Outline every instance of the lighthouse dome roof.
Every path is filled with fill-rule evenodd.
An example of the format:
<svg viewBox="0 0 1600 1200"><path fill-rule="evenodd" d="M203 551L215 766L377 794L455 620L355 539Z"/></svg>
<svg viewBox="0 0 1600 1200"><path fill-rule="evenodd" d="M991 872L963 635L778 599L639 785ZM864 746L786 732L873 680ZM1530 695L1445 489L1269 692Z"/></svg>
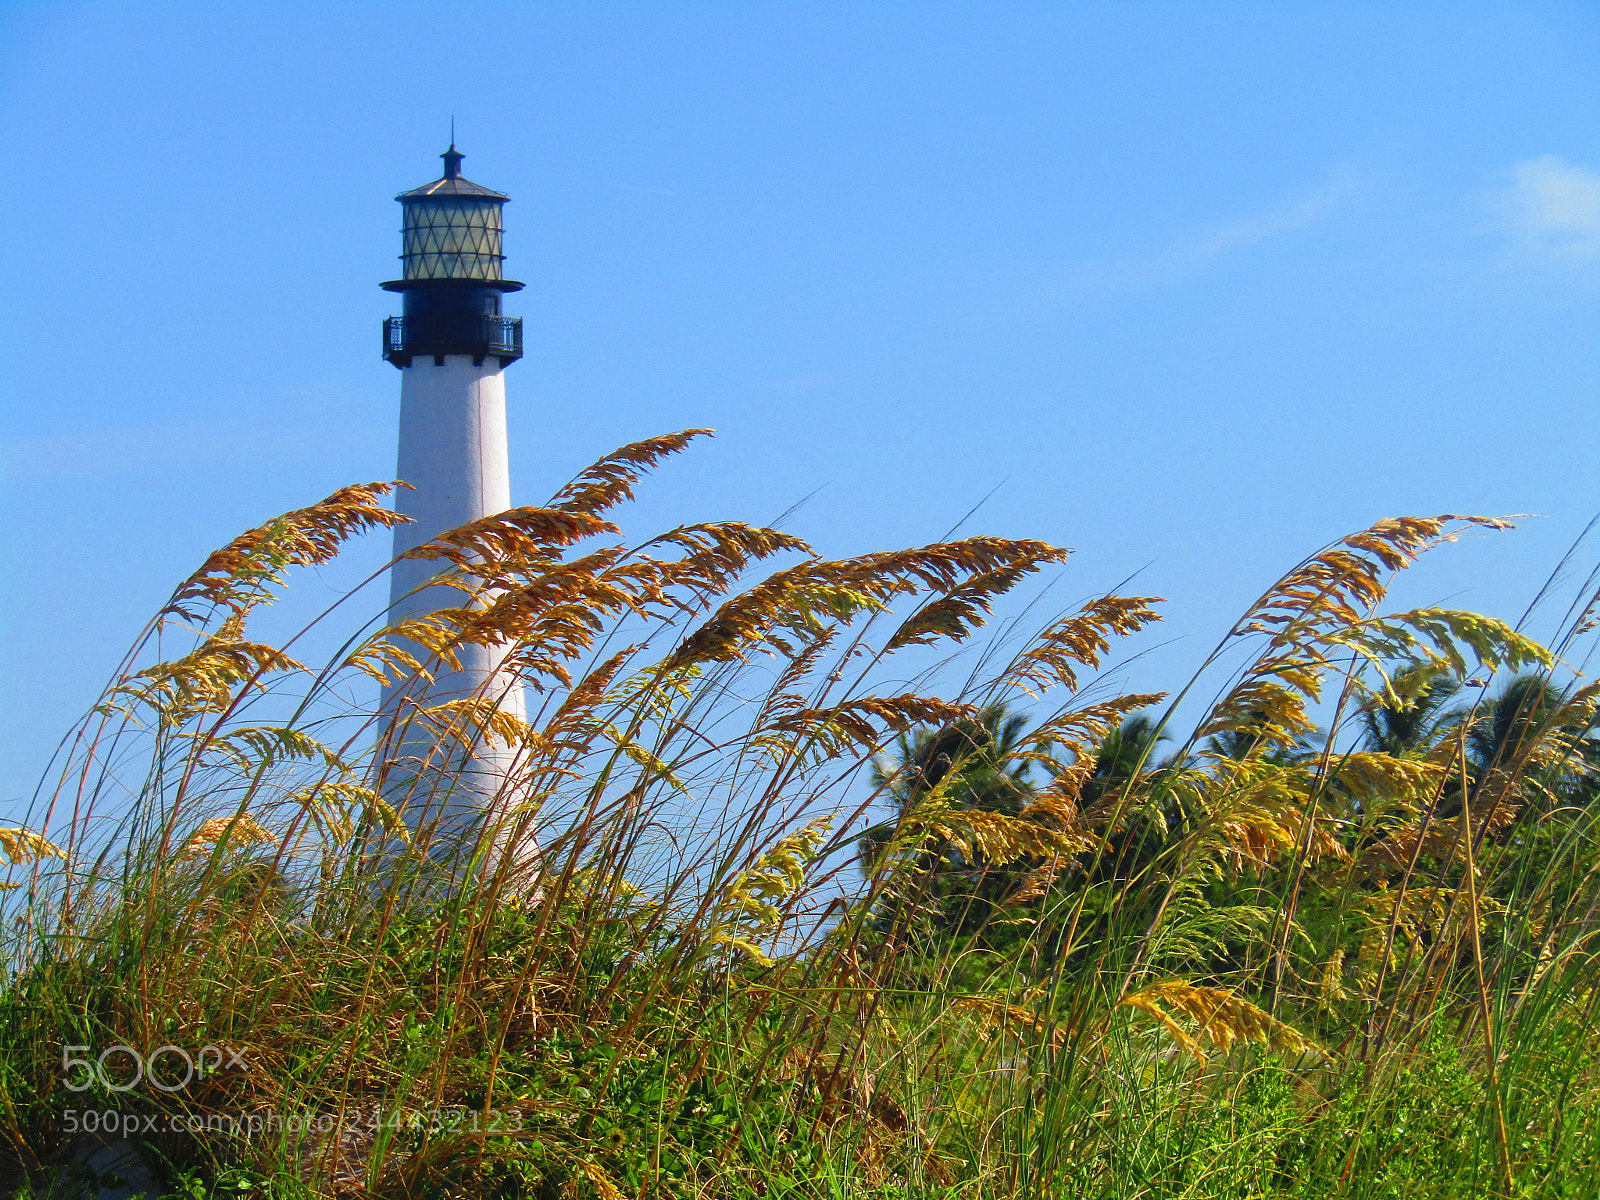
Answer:
<svg viewBox="0 0 1600 1200"><path fill-rule="evenodd" d="M452 144L441 156L445 161L445 173L440 179L399 194L394 198L402 202L434 198L457 197L473 197L485 199L508 200L509 196L466 179L460 175L460 162L465 156Z"/></svg>

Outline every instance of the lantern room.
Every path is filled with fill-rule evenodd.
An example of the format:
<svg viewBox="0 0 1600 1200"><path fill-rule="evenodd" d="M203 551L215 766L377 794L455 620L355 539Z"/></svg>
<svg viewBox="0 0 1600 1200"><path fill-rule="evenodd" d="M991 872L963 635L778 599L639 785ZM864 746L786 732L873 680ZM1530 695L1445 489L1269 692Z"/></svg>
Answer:
<svg viewBox="0 0 1600 1200"><path fill-rule="evenodd" d="M397 367L407 367L418 353L432 354L440 364L446 354L471 354L476 364L493 355L504 365L521 356L521 321L501 315L501 294L522 289L522 282L503 279L503 206L510 197L465 179L459 172L463 156L453 144L442 156L446 172L440 179L396 196L403 207L402 248L402 278L382 284L385 289L404 293L404 315L385 320L384 356Z"/></svg>
<svg viewBox="0 0 1600 1200"><path fill-rule="evenodd" d="M395 197L404 206L402 259L404 280L453 279L494 280L502 279L502 207L509 197L460 177L461 154L453 145L443 155L445 171L443 178Z"/></svg>

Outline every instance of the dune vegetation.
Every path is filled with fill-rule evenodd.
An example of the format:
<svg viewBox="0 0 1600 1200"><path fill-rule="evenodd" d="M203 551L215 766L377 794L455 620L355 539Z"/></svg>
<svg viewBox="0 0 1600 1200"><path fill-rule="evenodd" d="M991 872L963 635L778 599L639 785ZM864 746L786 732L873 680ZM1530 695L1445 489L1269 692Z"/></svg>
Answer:
<svg viewBox="0 0 1600 1200"><path fill-rule="evenodd" d="M1172 694L1120 694L1103 673L1124 639L1159 619L1155 597L1103 595L1023 636L1016 623L975 635L997 598L1057 570L1066 552L1042 542L980 537L827 562L788 532L715 522L630 541L611 518L644 474L693 432L625 446L553 497L449 532L411 553L437 560L457 605L395 628L349 615L379 608L372 586L332 606L282 646L252 641L251 620L302 569L330 561L349 538L396 524L382 484L353 487L240 535L180 586L60 753L35 802L0 837L10 868L0 1000L0 1169L17 1195L94 1194L87 1145L131 1147L172 1195L192 1197L1106 1197L1592 1197L1600 1194L1600 1121L1596 686L1578 671L1596 615L1587 595L1543 645L1501 620L1449 609L1386 610L1392 576L1461 530L1502 523L1457 516L1389 519L1312 554L1270 585ZM445 768L485 745L514 767L493 816L466 836L428 821L450 772L398 769L399 725L426 730ZM427 680L467 645L496 647L524 694L378 705L378 681ZM295 656L344 638L325 663Z"/></svg>

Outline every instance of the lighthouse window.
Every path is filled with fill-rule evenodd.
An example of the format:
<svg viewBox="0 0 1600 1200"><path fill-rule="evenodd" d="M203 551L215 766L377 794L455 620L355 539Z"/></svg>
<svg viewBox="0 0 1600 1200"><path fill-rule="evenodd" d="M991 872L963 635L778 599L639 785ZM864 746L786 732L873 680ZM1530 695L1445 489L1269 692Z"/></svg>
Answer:
<svg viewBox="0 0 1600 1200"><path fill-rule="evenodd" d="M462 278L497 279L501 277L502 235L500 203L492 201L455 198L412 203L406 206L403 256L406 278Z"/></svg>

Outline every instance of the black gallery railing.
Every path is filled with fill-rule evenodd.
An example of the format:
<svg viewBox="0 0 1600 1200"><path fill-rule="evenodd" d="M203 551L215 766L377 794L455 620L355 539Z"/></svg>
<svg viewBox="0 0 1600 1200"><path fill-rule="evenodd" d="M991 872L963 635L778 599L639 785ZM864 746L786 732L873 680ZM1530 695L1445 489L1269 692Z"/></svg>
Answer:
<svg viewBox="0 0 1600 1200"><path fill-rule="evenodd" d="M420 354L471 354L478 360L488 356L495 356L508 361L522 356L522 319L517 317L482 316L469 318L389 317L384 322L384 357L401 365L407 365L412 356Z"/></svg>

